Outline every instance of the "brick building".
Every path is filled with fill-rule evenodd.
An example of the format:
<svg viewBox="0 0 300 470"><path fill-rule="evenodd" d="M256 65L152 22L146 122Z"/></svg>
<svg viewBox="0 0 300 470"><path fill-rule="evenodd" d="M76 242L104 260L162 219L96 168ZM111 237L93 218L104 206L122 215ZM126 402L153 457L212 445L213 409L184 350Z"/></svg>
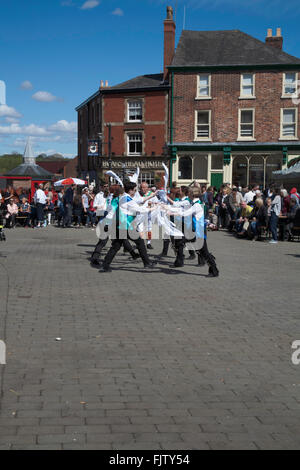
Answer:
<svg viewBox="0 0 300 470"><path fill-rule="evenodd" d="M172 157L171 171L173 179L184 185L194 180L218 186L223 182L233 183L242 185L257 183L266 186L272 179L272 171L284 168L288 160L300 154L298 107L292 98L296 96L298 73L300 69L300 60L282 51L283 40L279 27L275 37L269 29L265 43L238 30L228 31L183 31L171 64L168 68L171 87L170 94L170 139L169 146Z"/></svg>

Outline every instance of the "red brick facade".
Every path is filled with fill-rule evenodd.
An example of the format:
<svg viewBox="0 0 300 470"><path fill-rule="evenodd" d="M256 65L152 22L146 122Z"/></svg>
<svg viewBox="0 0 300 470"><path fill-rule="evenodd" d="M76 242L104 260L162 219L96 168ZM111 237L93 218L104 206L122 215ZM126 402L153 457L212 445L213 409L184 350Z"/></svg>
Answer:
<svg viewBox="0 0 300 470"><path fill-rule="evenodd" d="M219 72L211 72L211 99L195 99L197 94L197 73L174 73L174 108L173 121L175 142L193 142L195 138L195 111L200 110L211 110L211 141L225 143L238 141L239 109L255 109L255 130L254 137L257 142L280 142L280 134L281 108L297 108L290 98L282 98L282 92L283 70L269 70L261 71L249 70L242 73L255 73L255 99L240 99L241 73L237 71ZM299 128L300 124L298 119L298 136L300 136Z"/></svg>
<svg viewBox="0 0 300 470"><path fill-rule="evenodd" d="M111 135L112 137L112 153L117 156L127 156L127 144L126 137L128 132L141 132L143 135L143 150L142 155L147 156L162 155L162 150L167 140L168 111L167 106L167 95L165 91L144 92L136 93L129 93L126 91L122 93L114 94L106 93L103 97L103 121L104 141L108 143L108 129L106 124L111 123L112 127ZM143 118L141 122L128 122L128 100L141 100L143 107ZM107 156L108 152L107 145L103 146L103 154Z"/></svg>

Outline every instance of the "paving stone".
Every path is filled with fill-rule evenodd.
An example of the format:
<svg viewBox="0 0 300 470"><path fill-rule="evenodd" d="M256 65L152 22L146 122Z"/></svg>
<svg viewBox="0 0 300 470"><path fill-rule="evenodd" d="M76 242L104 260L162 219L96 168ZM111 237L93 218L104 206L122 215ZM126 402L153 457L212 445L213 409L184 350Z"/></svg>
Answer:
<svg viewBox="0 0 300 470"><path fill-rule="evenodd" d="M52 226L37 231L18 228L7 233L9 241L1 246L1 262L8 271L10 279L6 325L6 340L9 356L0 379L3 393L0 405L0 449L134 449L138 450L149 449L298 449L299 391L299 368L291 363L292 345L299 330L299 243L279 243L275 248L265 243L252 243L236 239L224 231L209 233L208 243L220 269L220 275L217 279L207 278L207 267L199 267L187 259L185 267L175 273L168 266L174 258L172 253L149 273L142 271L140 263L133 263L120 252L113 261L113 273L105 276L89 266L88 256L96 241L95 230L60 230ZM0 277L0 291L3 297L7 292L7 279L5 274ZM153 240L153 254L161 252L161 242ZM0 310L0 340L4 333L4 316ZM255 296L248 296L245 305L245 292L255 292ZM274 272L280 272L280 276L268 276Z"/></svg>

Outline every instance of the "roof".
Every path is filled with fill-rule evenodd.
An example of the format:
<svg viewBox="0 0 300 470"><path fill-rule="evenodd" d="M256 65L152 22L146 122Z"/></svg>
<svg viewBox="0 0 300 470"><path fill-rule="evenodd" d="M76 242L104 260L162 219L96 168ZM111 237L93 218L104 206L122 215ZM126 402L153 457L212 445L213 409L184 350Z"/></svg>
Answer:
<svg viewBox="0 0 300 470"><path fill-rule="evenodd" d="M59 161L38 161L37 164L44 169L51 172L52 173L58 174L59 173L63 173L64 167L68 164L68 160L63 160Z"/></svg>
<svg viewBox="0 0 300 470"><path fill-rule="evenodd" d="M22 164L18 166L12 170L8 172L5 176L23 176L36 177L40 177L50 179L52 178L53 174L44 169L40 166L36 164L32 164L22 163Z"/></svg>
<svg viewBox="0 0 300 470"><path fill-rule="evenodd" d="M239 30L215 31L196 31L184 30L181 35L171 66L172 67L205 66L240 66L271 65L300 65L300 59L290 55L251 36Z"/></svg>
<svg viewBox="0 0 300 470"><path fill-rule="evenodd" d="M158 74L148 74L135 77L129 80L116 85L111 87L102 88L92 95L77 107L75 108L76 112L78 110L100 94L100 93L107 94L105 93L124 91L126 90L131 91L135 91L141 89L162 89L160 88L169 89L169 84L163 81L163 73Z"/></svg>
<svg viewBox="0 0 300 470"><path fill-rule="evenodd" d="M129 80L116 85L112 87L102 89L101 91L108 92L112 90L119 90L143 88L155 88L160 87L158 88L169 86L163 80L163 73L158 74L150 74L138 76Z"/></svg>

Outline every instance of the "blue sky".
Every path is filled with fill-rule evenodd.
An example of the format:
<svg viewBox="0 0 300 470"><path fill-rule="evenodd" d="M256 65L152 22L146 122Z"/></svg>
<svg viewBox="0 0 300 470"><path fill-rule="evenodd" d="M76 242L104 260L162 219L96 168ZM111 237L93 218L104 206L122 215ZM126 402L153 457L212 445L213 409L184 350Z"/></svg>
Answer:
<svg viewBox="0 0 300 470"><path fill-rule="evenodd" d="M299 25L300 15L300 3L295 0L287 0L283 3L277 0L105 0L0 0L0 79L6 83L6 106L0 106L0 153L23 152L27 137L31 134L36 153L48 153L59 152L69 157L75 156L77 151L76 138L77 118L75 107L98 89L101 80L108 80L110 86L144 73L158 73L162 70L163 58L163 21L166 15L166 6L171 4L176 12L176 44L183 27L184 5L186 9L185 29L204 30L239 29L263 41L269 28L281 27L284 40L283 49L290 54L300 57Z"/></svg>

